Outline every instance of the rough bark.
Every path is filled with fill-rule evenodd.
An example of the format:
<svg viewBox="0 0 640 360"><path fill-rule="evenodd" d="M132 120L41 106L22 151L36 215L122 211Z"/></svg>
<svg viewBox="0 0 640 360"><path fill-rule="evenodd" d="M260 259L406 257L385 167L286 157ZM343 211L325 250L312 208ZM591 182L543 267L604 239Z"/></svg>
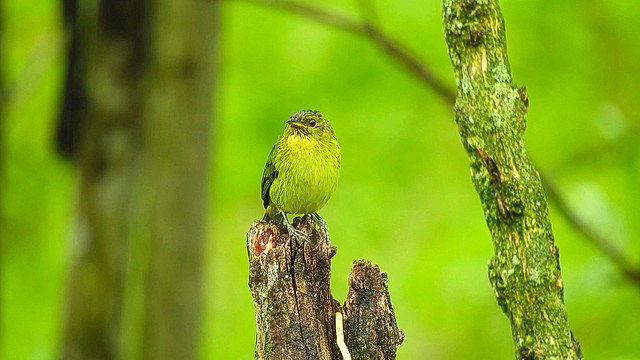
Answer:
<svg viewBox="0 0 640 360"><path fill-rule="evenodd" d="M349 279L349 291L344 306L346 342L354 359L395 359L397 347L404 341L404 333L398 329L388 291L388 282L386 273L380 271L379 267L366 260L360 260L353 263Z"/></svg>
<svg viewBox="0 0 640 360"><path fill-rule="evenodd" d="M495 253L489 264L489 277L499 304L510 320L517 359L576 359L581 357L578 343L574 340L569 327L564 301L558 249L555 245L546 201L540 177L527 156L524 139L528 101L525 87L518 88L512 80L507 54L504 24L497 0L443 0L444 32L457 83L457 98L454 110L463 145L471 161L472 180L480 197L488 227L492 236Z"/></svg>
<svg viewBox="0 0 640 360"><path fill-rule="evenodd" d="M294 219L294 226L309 235L309 241L300 243L288 236L285 227L262 221L254 221L247 235L247 247L249 259L249 286L254 300L257 332L255 354L256 359L343 359L336 344L335 313L340 310L340 304L332 297L330 289L330 272L331 258L336 254L336 250L316 227L312 219L307 216ZM382 356L378 359L395 359L396 348L401 344L403 336L397 327L393 310L390 303L385 274L365 260L355 262L349 280L350 293L344 308L345 335L353 359L369 359L367 347L371 347L373 352ZM377 314L385 319L374 320Z"/></svg>
<svg viewBox="0 0 640 360"><path fill-rule="evenodd" d="M217 4L208 2L153 0L78 2L77 14L82 32L78 53L82 58L82 77L66 85L79 87L73 91L84 91L85 110L62 113L74 122L84 124L83 132L70 135L82 137L80 143L67 148L72 154L74 146L79 146L77 157L80 173L79 201L76 233L67 294L61 355L65 359L111 359L115 358L194 359L198 351L201 265L207 180L210 150L209 145L213 80L213 38Z"/></svg>

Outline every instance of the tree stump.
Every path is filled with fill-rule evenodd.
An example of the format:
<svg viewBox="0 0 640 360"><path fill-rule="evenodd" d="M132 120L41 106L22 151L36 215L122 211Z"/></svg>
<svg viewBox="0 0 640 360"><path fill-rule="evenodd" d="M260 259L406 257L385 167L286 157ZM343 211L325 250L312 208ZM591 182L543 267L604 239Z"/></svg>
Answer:
<svg viewBox="0 0 640 360"><path fill-rule="evenodd" d="M335 249L309 216L294 219L294 226L309 236L309 241L299 242L288 234L283 226L263 221L254 221L247 235L247 247L250 267L249 272L249 284L255 307L256 333L255 359L343 359L336 340L336 313L341 312L344 317L344 335L346 344L353 359L395 359L397 347L403 342L404 334L398 329L388 291L387 276L367 260L354 261L349 278L349 292L343 308L333 297L330 290L330 276L331 258L337 253Z"/></svg>

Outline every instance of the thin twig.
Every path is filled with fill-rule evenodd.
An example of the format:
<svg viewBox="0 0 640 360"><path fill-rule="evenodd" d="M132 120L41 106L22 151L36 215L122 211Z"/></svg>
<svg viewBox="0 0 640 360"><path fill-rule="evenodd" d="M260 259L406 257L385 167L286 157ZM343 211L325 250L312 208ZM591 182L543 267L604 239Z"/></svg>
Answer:
<svg viewBox="0 0 640 360"><path fill-rule="evenodd" d="M639 149L640 141L640 123L634 123L627 128L624 133L614 139L589 147L576 151L569 155L558 163L554 164L552 168L560 169L564 169L571 166L574 167L586 163L596 163L604 159L610 158L614 156L619 159Z"/></svg>
<svg viewBox="0 0 640 360"><path fill-rule="evenodd" d="M448 105L454 105L456 96L455 92L437 78L429 67L405 44L394 38L366 20L362 21L356 20L337 12L290 0L243 0L248 2L272 7L314 20L329 26L341 29L354 34L362 36L370 40L382 50L384 54L394 59L408 70L425 85L439 95ZM626 277L640 285L640 267L633 266L631 262L624 254L612 241L597 233L591 228L574 212L552 184L548 177L541 173L542 180L549 200L555 203L560 214L588 241L592 244L614 263Z"/></svg>
<svg viewBox="0 0 640 360"><path fill-rule="evenodd" d="M244 0L244 1L273 7L305 17L319 22L329 26L338 28L369 39L381 49L383 53L396 60L431 89L437 93L443 100L449 104L455 103L455 93L446 85L437 78L433 72L415 53L395 39L384 32L377 27L365 21L356 20L339 13L295 1L285 0Z"/></svg>
<svg viewBox="0 0 640 360"><path fill-rule="evenodd" d="M373 0L355 0L355 2L358 7L361 14L365 20L369 23L379 26L380 24L379 19L380 19L376 8L372 1Z"/></svg>
<svg viewBox="0 0 640 360"><path fill-rule="evenodd" d="M572 226L587 240L598 249L615 264L619 267L623 274L630 280L640 285L640 269L632 264L631 260L611 241L598 233L593 229L574 212L560 194L552 181L541 174L543 184L547 197L555 204L559 211Z"/></svg>

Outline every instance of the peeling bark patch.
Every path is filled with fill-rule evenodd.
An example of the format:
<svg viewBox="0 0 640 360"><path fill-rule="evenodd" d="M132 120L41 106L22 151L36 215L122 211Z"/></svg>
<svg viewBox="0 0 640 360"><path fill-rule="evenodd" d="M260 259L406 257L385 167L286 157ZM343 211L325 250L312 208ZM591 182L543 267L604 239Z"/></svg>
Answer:
<svg viewBox="0 0 640 360"><path fill-rule="evenodd" d="M252 247L254 253L259 254L266 253L275 246L274 242L276 238L278 230L276 228L269 226L265 227L260 227L256 229L252 234L250 231L250 243L252 244L251 249Z"/></svg>
<svg viewBox="0 0 640 360"><path fill-rule="evenodd" d="M501 217L505 218L509 218L509 213L499 193L495 192L494 194L498 211Z"/></svg>
<svg viewBox="0 0 640 360"><path fill-rule="evenodd" d="M495 162L488 153L481 149L477 147L476 152L480 157L483 162L485 167L488 171L490 180L494 186L500 185L502 181L502 176L500 170Z"/></svg>

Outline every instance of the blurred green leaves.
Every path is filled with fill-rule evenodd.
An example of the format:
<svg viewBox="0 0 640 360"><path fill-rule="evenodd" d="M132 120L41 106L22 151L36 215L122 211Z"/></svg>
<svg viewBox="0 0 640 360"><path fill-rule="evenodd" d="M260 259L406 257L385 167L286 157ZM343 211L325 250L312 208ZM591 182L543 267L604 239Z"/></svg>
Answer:
<svg viewBox="0 0 640 360"><path fill-rule="evenodd" d="M508 322L497 305L485 271L492 249L478 200L469 178L468 165L449 109L430 91L383 55L366 40L283 12L242 2L223 2L212 164L209 235L201 357L207 359L244 359L253 357L254 329L253 308L247 282L245 235L251 222L263 215L258 186L266 158L289 113L306 108L318 109L330 118L341 144L344 162L340 188L322 212L339 252L333 263L333 287L336 298L346 295L346 279L352 260L366 257L388 273L391 298L406 342L399 348L399 359L513 358ZM503 2L512 71L517 82L527 86L530 102L527 133L528 151L543 169L550 169L555 183L571 204L597 230L608 235L635 260L640 262L640 150L633 139L620 149L615 145L639 124L640 105L634 98L640 91L640 43L637 39L640 2L520 0ZM60 327L60 313L76 174L53 152L53 130L60 99L63 66L60 54L45 51L35 62L51 62L40 75L23 80L16 79L42 37L63 43L58 2L4 0L6 55L3 64L6 83L25 81L28 95L8 107L6 114L1 208L5 217L2 285L1 359L54 359ZM640 293L610 263L567 224L552 205L551 214L560 254L570 323L588 358L640 359ZM440 2L375 2L381 27L419 51L438 77L454 85L442 33ZM310 2L359 17L355 2ZM595 147L599 151L579 161L573 157Z"/></svg>

